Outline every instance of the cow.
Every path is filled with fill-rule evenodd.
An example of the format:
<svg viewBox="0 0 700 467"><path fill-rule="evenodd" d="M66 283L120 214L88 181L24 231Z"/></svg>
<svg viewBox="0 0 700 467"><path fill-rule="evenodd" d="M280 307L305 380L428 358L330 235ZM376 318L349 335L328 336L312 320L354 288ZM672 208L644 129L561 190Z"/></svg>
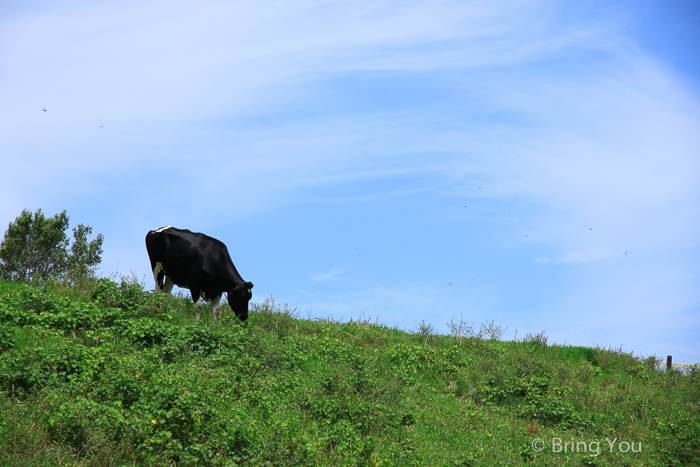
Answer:
<svg viewBox="0 0 700 467"><path fill-rule="evenodd" d="M190 290L195 305L196 319L200 318L199 308L203 305L202 300L212 303L212 313L215 320L218 315L222 293L226 291L229 305L239 319L244 322L248 317L248 304L252 296L253 283L244 281L233 264L227 248L224 243L204 234L169 226L147 232L145 240L157 291L170 294L173 285Z"/></svg>

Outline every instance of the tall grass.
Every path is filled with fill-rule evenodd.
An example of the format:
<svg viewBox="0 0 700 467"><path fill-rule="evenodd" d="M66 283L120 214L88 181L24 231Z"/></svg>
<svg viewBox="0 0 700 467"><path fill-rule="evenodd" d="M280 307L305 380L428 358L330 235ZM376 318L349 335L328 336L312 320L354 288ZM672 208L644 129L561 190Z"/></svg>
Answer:
<svg viewBox="0 0 700 467"><path fill-rule="evenodd" d="M147 293L136 278L102 279L78 292L49 286L40 289L0 282L0 466L169 466L346 465L370 466L583 465L700 465L700 370L658 372L655 356L640 359L620 350L551 345L544 332L511 341L501 341L504 329L492 321L478 327L452 319L450 336L438 335L428 322L408 333L365 318L343 323L327 319L301 319L297 311L271 299L252 307L248 322L241 324L226 305L217 322L207 313L196 323L190 297Z"/></svg>

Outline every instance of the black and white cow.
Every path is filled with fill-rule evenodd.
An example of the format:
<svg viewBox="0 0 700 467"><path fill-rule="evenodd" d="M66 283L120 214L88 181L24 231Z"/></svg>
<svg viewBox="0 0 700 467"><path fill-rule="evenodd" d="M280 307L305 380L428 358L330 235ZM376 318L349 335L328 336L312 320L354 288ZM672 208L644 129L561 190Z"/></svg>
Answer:
<svg viewBox="0 0 700 467"><path fill-rule="evenodd" d="M199 309L202 305L202 299L212 303L212 314L217 319L222 293L226 291L229 305L240 320L245 321L248 317L248 303L252 296L253 283L243 280L234 265L224 243L206 235L170 226L148 232L145 239L157 290L161 292L170 293L174 285L189 289L195 302L196 320L200 318Z"/></svg>

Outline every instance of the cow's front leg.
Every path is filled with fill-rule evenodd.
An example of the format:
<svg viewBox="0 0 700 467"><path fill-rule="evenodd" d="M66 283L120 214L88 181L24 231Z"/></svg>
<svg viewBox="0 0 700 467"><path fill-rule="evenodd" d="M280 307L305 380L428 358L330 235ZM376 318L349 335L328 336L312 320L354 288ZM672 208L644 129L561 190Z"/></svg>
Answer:
<svg viewBox="0 0 700 467"><path fill-rule="evenodd" d="M190 289L192 295L192 299L194 303L196 321L199 321L200 317L200 314L199 309L203 304L202 298L201 298L199 289L191 288Z"/></svg>
<svg viewBox="0 0 700 467"><path fill-rule="evenodd" d="M218 295L211 303L213 318L217 320L218 316L219 309L221 305L221 295Z"/></svg>
<svg viewBox="0 0 700 467"><path fill-rule="evenodd" d="M200 308L203 306L204 302L201 298L194 304L195 313L196 321L199 321L200 319Z"/></svg>

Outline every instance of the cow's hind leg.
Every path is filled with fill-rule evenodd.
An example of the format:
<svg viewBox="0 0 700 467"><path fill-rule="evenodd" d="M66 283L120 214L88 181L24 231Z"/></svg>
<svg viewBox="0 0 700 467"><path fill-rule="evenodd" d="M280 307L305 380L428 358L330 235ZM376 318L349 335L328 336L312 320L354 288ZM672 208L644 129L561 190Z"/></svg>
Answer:
<svg viewBox="0 0 700 467"><path fill-rule="evenodd" d="M172 290L175 284L174 283L170 278L166 276L166 280L164 286L162 290L165 293L170 293Z"/></svg>
<svg viewBox="0 0 700 467"><path fill-rule="evenodd" d="M153 269L153 274L155 281L156 290L162 292L163 290L165 275L165 271L163 270L162 263L157 262Z"/></svg>
<svg viewBox="0 0 700 467"><path fill-rule="evenodd" d="M166 274L163 268L162 263L157 262L153 270L153 273L156 285L156 289L160 292L169 293L172 291L174 284Z"/></svg>

